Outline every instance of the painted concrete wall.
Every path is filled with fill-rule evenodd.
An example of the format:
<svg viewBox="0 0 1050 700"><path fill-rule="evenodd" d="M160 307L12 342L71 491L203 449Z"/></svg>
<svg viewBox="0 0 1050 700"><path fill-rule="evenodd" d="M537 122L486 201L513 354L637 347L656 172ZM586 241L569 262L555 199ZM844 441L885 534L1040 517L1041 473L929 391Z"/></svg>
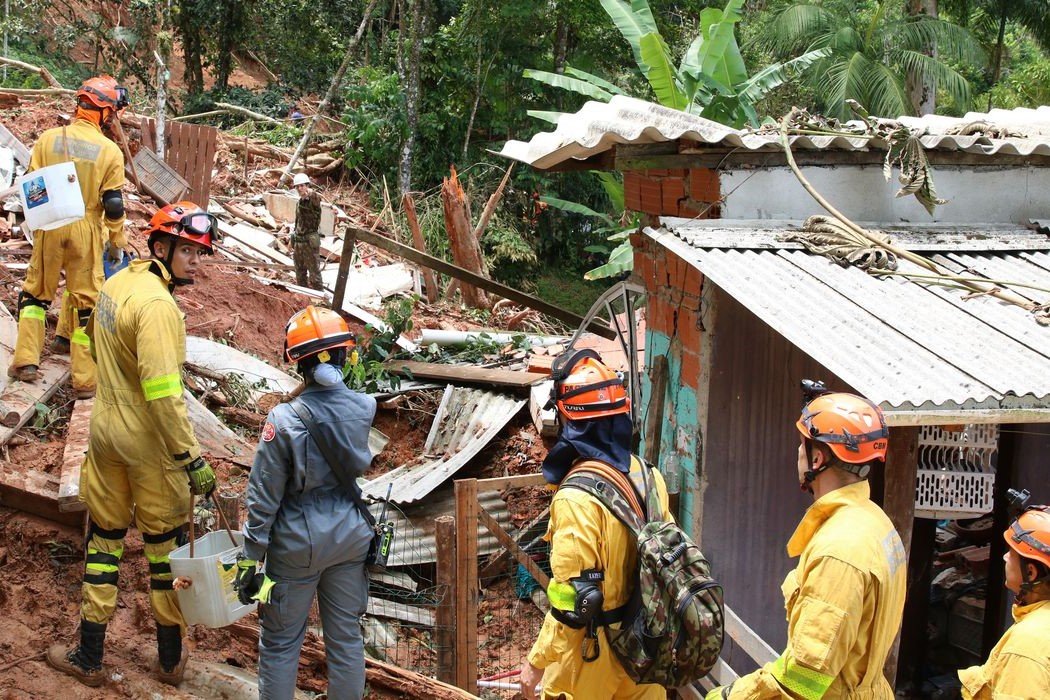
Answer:
<svg viewBox="0 0 1050 700"><path fill-rule="evenodd" d="M899 186L895 176L886 182L879 166L802 167L803 173L815 188L843 213L857 221L983 223L1020 223L1023 219L1047 217L1050 213L1045 193L1050 192L1050 168L937 166L933 171L937 194L950 202L937 208L932 218L914 197L895 198ZM721 191L727 193L720 217L729 219L776 219L799 220L824 211L803 188L788 167L778 168L725 171L721 175Z"/></svg>

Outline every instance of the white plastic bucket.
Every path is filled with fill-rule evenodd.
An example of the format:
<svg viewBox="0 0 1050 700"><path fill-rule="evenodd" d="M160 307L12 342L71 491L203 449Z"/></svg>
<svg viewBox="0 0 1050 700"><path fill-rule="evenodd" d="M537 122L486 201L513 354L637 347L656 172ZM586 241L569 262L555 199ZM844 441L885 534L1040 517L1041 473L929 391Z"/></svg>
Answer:
<svg viewBox="0 0 1050 700"><path fill-rule="evenodd" d="M223 627L231 624L256 609L257 604L241 605L233 585L236 574L236 556L241 550L243 535L237 531L232 534L238 546L232 546L228 532L223 530L209 533L196 539L194 546L194 557L190 558L190 544L185 545L171 552L170 563L174 578L191 578L192 586L176 591L180 607L187 624L200 624L213 628Z"/></svg>
<svg viewBox="0 0 1050 700"><path fill-rule="evenodd" d="M26 227L31 230L50 230L74 223L85 217L85 206L74 164L70 161L39 169L25 174L18 178L16 184L26 220Z"/></svg>

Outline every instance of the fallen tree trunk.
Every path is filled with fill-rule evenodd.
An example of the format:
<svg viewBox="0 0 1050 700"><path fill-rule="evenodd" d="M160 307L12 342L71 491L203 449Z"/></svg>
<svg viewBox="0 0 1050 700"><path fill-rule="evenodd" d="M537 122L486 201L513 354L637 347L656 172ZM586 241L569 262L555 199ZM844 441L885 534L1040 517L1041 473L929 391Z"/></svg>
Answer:
<svg viewBox="0 0 1050 700"><path fill-rule="evenodd" d="M279 120L253 111L240 106L216 101L215 106L227 112L246 117L253 120L276 124L284 124Z"/></svg>
<svg viewBox="0 0 1050 700"><path fill-rule="evenodd" d="M65 90L60 82L45 68L41 66L36 66L13 59L5 57L0 57L0 64L4 64L19 68L25 71L38 74L52 88Z"/></svg>

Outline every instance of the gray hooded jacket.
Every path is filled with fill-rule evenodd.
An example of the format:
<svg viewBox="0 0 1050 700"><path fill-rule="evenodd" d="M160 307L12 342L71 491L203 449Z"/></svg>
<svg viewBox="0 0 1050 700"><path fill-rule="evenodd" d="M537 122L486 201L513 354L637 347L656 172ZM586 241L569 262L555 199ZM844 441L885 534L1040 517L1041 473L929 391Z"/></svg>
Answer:
<svg viewBox="0 0 1050 700"><path fill-rule="evenodd" d="M279 404L268 415L256 453L246 495L247 520L244 526L244 553L248 559L265 560L268 574L284 575L319 570L353 559L365 559L372 531L328 465L323 455L289 404ZM299 399L308 406L320 431L326 436L334 452L343 458L345 470L355 478L364 473L371 461L368 445L369 432L376 410L376 401L369 396L352 391L341 383L331 387L309 384Z"/></svg>

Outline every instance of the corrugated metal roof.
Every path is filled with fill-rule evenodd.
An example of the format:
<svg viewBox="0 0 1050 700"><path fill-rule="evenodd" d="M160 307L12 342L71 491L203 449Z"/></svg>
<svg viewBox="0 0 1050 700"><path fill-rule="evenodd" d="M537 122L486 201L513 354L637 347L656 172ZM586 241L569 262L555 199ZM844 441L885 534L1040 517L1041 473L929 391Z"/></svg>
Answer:
<svg viewBox="0 0 1050 700"><path fill-rule="evenodd" d="M571 159L583 159L608 150L617 144L651 144L685 139L703 144L750 150L777 150L781 148L778 134L735 129L707 119L631 97L616 96L608 103L589 101L576 113L562 115L554 132L539 132L527 142L510 140L499 154L543 170ZM926 149L956 151L990 155L1050 155L1050 107L1041 107L1037 110L994 110L988 113L971 113L960 119L930 115L922 118L901 118L907 125L927 132L920 139ZM869 139L838 136L792 136L792 148L811 150L838 150L855 151L886 147ZM944 132L952 128L978 121L1010 127L1013 131L1025 133L1027 137L992 139L979 135L951 135Z"/></svg>
<svg viewBox="0 0 1050 700"><path fill-rule="evenodd" d="M386 519L394 522L395 531L388 563L389 567L412 566L436 561L436 544L434 519L438 516L455 514L455 498L450 491L440 496L436 494L425 503L406 508L404 513L392 506L387 510ZM479 504L506 530L512 531L512 519L506 503L501 498L499 492L489 491L478 493ZM499 551L502 546L479 520L478 531L478 553L483 556ZM378 520L382 512L382 503L369 505L369 509Z"/></svg>
<svg viewBox="0 0 1050 700"><path fill-rule="evenodd" d="M411 503L426 496L462 467L496 436L516 413L524 407L526 401L506 394L470 388L448 385L439 406L421 456L415 460L376 478L363 487L363 493L373 498L385 498L389 484L393 484L390 500L396 503Z"/></svg>
<svg viewBox="0 0 1050 700"><path fill-rule="evenodd" d="M969 292L932 285L919 285L899 277L877 278L854 267L844 268L823 257L782 247L758 250L718 246L711 225L703 226L703 248L690 244L696 238L690 225L671 224L671 229L646 230L647 234L696 266L705 276L761 318L764 322L846 382L889 411L944 411L1020 409L1050 409L1050 329L1037 323L1031 313L988 297L966 298ZM1035 284L1050 289L1050 256L1045 252L970 253L938 253L937 260L959 274ZM1050 301L1048 292L1016 287L1013 291L1041 302ZM919 267L902 260L900 270L920 272ZM729 229L728 241L739 238L739 229Z"/></svg>

